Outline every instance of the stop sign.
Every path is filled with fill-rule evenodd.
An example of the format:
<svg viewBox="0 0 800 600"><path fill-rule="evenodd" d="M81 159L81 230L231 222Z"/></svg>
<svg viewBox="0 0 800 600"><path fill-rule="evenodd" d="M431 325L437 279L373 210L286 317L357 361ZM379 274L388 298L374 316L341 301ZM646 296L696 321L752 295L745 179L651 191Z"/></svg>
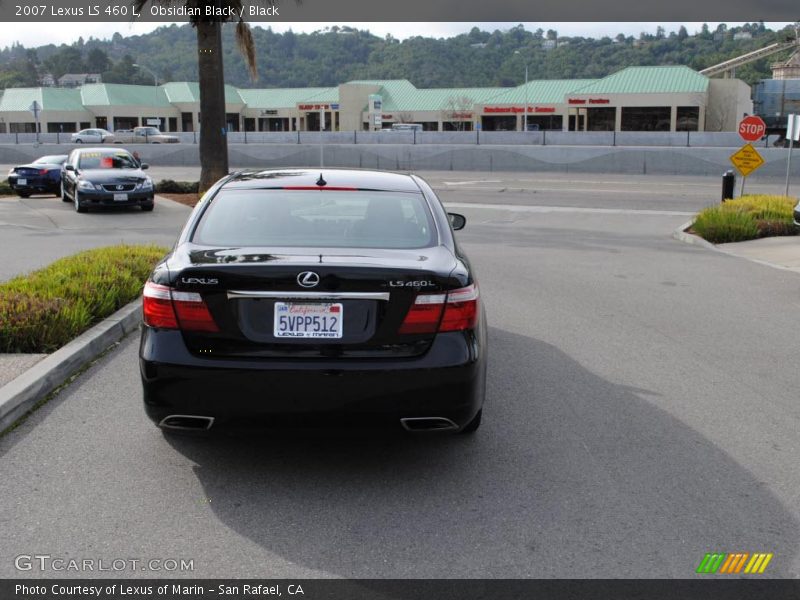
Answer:
<svg viewBox="0 0 800 600"><path fill-rule="evenodd" d="M738 132L743 139L750 142L759 140L763 137L766 131L766 126L764 121L760 117L753 115L746 117L739 123Z"/></svg>

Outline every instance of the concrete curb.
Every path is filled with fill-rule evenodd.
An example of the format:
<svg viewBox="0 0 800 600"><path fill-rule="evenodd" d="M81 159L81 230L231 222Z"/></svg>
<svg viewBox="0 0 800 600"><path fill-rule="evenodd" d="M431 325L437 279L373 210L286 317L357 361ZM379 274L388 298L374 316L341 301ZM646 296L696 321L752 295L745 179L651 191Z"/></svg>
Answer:
<svg viewBox="0 0 800 600"><path fill-rule="evenodd" d="M139 327L141 320L141 298L127 305L44 359L0 389L0 432L10 426L27 412L40 400L64 383L70 376L114 344Z"/></svg>
<svg viewBox="0 0 800 600"><path fill-rule="evenodd" d="M696 235L690 234L685 231L687 229L694 223L694 219L691 219L674 230L672 234L673 238L688 244L695 245L722 252L713 244Z"/></svg>
<svg viewBox="0 0 800 600"><path fill-rule="evenodd" d="M685 230L694 223L694 218L675 229L672 234L673 238L687 244L703 247L735 258L747 260L754 263L789 272L798 273L798 270L793 268L759 259L741 255L721 248L711 243L696 235L687 233Z"/></svg>

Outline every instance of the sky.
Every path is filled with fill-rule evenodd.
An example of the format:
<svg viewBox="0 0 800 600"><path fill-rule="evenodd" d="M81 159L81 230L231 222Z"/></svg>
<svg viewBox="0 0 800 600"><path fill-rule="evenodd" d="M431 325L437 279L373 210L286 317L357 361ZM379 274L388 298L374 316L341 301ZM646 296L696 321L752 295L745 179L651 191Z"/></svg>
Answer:
<svg viewBox="0 0 800 600"><path fill-rule="evenodd" d="M70 23L68 27L61 23L38 23L16 23L12 31L8 26L3 33L2 46L18 42L27 47L35 47L51 43L72 43L82 36L86 41L91 37L107 39L117 32L124 36L143 34L168 23ZM267 23L250 23L255 26L272 27L273 31L282 32L290 29L296 32L311 32L336 25L366 29L383 38L388 33L400 40L417 35L428 37L450 37L467 32L473 27L489 31L508 29L519 24L515 22L456 23L446 22L421 23L417 22L401 23L337 23L329 22L307 23L290 23L271 22ZM667 32L677 31L683 24L691 34L701 29L703 23L691 22L670 22L666 23L650 22L556 22L540 23L527 22L523 24L527 30L534 31L539 28L546 30L553 29L563 36L601 37L606 36L613 37L620 33L637 36L642 32L655 33L657 26L663 26ZM775 30L783 28L789 22L767 22L766 27ZM743 24L728 22L729 28ZM713 31L719 23L708 23Z"/></svg>

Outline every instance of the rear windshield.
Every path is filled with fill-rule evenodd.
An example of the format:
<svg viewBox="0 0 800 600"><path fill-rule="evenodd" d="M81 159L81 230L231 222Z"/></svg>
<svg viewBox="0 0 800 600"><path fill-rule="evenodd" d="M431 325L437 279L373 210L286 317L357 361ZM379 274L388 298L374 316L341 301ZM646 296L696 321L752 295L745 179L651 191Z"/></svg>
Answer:
<svg viewBox="0 0 800 600"><path fill-rule="evenodd" d="M287 246L388 248L405 249L427 247L435 243L432 220L425 198L419 193L360 191L276 190L221 190L203 215L194 233L192 242L205 245L240 246Z"/></svg>

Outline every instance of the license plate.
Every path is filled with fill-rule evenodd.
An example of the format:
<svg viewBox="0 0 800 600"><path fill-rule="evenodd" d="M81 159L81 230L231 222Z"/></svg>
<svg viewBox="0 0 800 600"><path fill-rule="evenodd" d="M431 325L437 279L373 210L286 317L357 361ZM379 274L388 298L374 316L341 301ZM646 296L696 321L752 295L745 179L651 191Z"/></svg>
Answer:
<svg viewBox="0 0 800 600"><path fill-rule="evenodd" d="M124 193L115 193L113 196L114 201L127 201L128 199L128 194Z"/></svg>
<svg viewBox="0 0 800 600"><path fill-rule="evenodd" d="M19 178L17 180L17 185L21 185L22 186L27 185L27 179L23 179Z"/></svg>
<svg viewBox="0 0 800 600"><path fill-rule="evenodd" d="M279 338L317 338L338 339L342 338L343 308L341 303L319 303L309 304L276 302L274 313L274 337Z"/></svg>

